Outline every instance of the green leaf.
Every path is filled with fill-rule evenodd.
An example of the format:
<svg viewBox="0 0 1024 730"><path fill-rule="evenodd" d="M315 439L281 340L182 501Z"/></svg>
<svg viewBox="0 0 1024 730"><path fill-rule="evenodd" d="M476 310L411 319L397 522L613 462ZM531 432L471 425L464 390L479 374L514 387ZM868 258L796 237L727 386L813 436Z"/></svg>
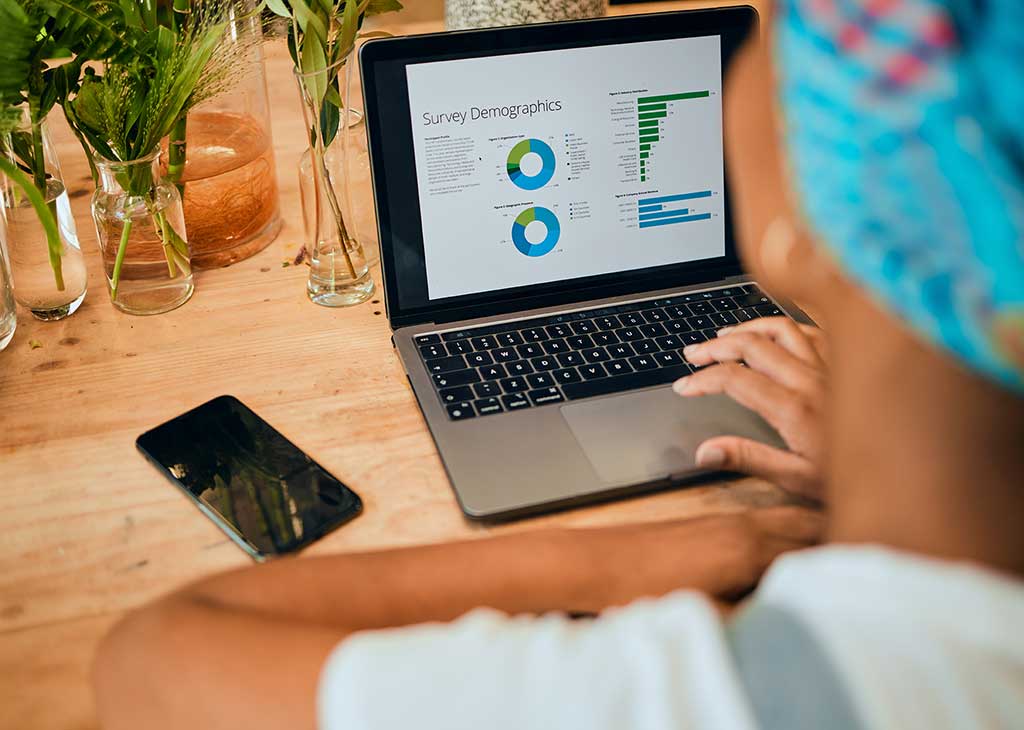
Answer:
<svg viewBox="0 0 1024 730"><path fill-rule="evenodd" d="M61 269L62 244L59 235L56 221L41 192L36 188L31 179L5 156L0 154L0 171L21 189L34 209L41 224L46 234L49 257L56 278L58 291L64 289L63 279Z"/></svg>
<svg viewBox="0 0 1024 730"><path fill-rule="evenodd" d="M303 75L303 80L309 95L317 105L322 101L326 93L327 85L326 60L322 46L317 37L305 37L302 42L301 57L301 68Z"/></svg>
<svg viewBox="0 0 1024 730"><path fill-rule="evenodd" d="M359 18L358 7L355 0L345 0L345 5L342 17L341 30L338 41L338 53L334 54L336 59L348 53L349 49L354 45L355 38L358 31Z"/></svg>
<svg viewBox="0 0 1024 730"><path fill-rule="evenodd" d="M266 5L276 16L287 18L291 18L292 14L284 0L265 0Z"/></svg>
<svg viewBox="0 0 1024 730"><path fill-rule="evenodd" d="M365 12L365 16L372 16L392 12L397 12L403 9L403 6L399 0L369 0Z"/></svg>

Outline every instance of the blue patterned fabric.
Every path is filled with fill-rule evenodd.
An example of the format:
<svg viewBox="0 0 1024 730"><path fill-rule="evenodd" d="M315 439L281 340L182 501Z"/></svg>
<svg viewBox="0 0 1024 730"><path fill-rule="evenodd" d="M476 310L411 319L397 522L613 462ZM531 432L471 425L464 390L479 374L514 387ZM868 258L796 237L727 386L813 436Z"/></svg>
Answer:
<svg viewBox="0 0 1024 730"><path fill-rule="evenodd" d="M789 160L807 221L847 273L874 293L883 305L933 342L956 354L970 367L1024 394L1024 30L1024 0L780 0L775 46Z"/></svg>

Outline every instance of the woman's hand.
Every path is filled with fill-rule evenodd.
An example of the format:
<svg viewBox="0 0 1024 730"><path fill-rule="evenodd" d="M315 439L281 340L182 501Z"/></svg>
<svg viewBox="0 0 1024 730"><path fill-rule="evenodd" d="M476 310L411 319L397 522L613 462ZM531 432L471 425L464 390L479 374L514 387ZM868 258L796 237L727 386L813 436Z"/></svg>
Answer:
<svg viewBox="0 0 1024 730"><path fill-rule="evenodd" d="M723 393L757 413L778 431L791 451L784 451L748 439L731 436L715 437L702 443L696 453L697 465L705 468L737 471L764 478L795 494L818 500L822 498L822 468L824 457L822 412L825 395L825 345L820 329L796 323L784 316L755 320L720 330L718 338L685 348L684 354L689 363L708 367L676 382L674 388L677 393L686 397Z"/></svg>

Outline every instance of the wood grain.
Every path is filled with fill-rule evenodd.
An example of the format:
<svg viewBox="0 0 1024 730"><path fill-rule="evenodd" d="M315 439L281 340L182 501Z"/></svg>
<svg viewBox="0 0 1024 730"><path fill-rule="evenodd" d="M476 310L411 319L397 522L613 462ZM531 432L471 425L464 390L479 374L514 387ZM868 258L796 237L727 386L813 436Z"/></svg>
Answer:
<svg viewBox="0 0 1024 730"><path fill-rule="evenodd" d="M256 257L226 269L199 272L194 300L175 312L145 319L118 313L109 303L89 211L91 184L81 152L60 119L52 121L89 270L90 291L81 310L63 323L37 323L22 311L14 340L0 356L0 728L95 728L87 679L88 663L99 637L124 610L214 571L246 564L248 559L136 452L133 439L142 431L223 392L238 396L361 494L367 507L363 516L310 548L309 555L460 539L555 525L574 527L692 516L779 502L783 496L773 487L751 479L679 490L495 527L470 524L459 512L438 457L392 348L380 298L353 309L333 310L313 306L304 296L305 267L282 267L297 251L302 235L296 170L304 139L298 99L285 49L270 45L267 66L284 227L277 241ZM415 0L406 14L381 19L376 26L398 34L440 30L441 6L437 0ZM628 7L633 12L692 5L671 3Z"/></svg>

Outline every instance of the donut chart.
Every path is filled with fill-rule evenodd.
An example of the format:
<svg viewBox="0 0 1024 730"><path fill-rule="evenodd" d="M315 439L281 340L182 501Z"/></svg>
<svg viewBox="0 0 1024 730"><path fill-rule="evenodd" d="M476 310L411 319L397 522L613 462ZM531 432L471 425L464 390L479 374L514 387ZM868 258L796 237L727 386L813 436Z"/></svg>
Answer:
<svg viewBox="0 0 1024 730"><path fill-rule="evenodd" d="M518 142L510 151L507 160L507 174L514 185L525 190L536 190L549 183L555 173L556 161L554 153L550 146L541 140L530 138ZM541 170L534 175L530 176L521 171L521 160L529 153L538 154L541 160Z"/></svg>
<svg viewBox="0 0 1024 730"><path fill-rule="evenodd" d="M558 242L560 235L560 225L558 219L552 211L543 207L537 206L523 210L514 221L512 227L512 239L516 248L521 254L531 257L540 257L552 251ZM526 232L527 225L536 221L543 224L547 230L544 239L537 243L532 243L527 239Z"/></svg>

